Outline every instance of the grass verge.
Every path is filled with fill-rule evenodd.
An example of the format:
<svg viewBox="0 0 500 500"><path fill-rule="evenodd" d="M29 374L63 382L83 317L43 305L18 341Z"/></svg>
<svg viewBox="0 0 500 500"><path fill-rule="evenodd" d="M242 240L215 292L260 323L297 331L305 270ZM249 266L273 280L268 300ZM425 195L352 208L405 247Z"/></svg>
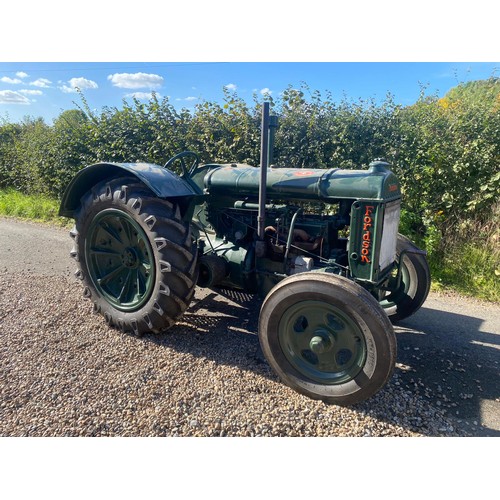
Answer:
<svg viewBox="0 0 500 500"><path fill-rule="evenodd" d="M431 272L433 290L439 290L452 289L464 295L471 296L493 302L500 302L500 250L490 244L482 242L461 242L444 255L439 256L429 255L429 261Z"/></svg>
<svg viewBox="0 0 500 500"><path fill-rule="evenodd" d="M5 216L48 223L63 227L71 226L71 221L67 218L58 216L59 205L59 201L43 195L25 195L13 189L0 190L0 215Z"/></svg>

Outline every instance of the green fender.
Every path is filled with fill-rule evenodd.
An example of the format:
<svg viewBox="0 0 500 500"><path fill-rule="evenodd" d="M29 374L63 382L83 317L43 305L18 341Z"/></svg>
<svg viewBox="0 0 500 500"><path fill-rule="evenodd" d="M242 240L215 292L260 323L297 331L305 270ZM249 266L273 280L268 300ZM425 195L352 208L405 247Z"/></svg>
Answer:
<svg viewBox="0 0 500 500"><path fill-rule="evenodd" d="M159 198L181 198L202 196L203 194L197 186L180 177L171 171L155 164L145 163L98 163L86 167L77 173L68 185L63 195L59 211L59 216L73 217L75 210L79 207L81 197L95 185L106 179L131 174L147 186Z"/></svg>

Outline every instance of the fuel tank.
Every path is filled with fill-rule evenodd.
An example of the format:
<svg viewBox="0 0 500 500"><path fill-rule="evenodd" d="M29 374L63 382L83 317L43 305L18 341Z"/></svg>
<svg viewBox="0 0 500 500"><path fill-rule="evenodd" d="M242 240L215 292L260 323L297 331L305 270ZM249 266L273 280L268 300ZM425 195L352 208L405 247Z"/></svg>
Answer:
<svg viewBox="0 0 500 500"><path fill-rule="evenodd" d="M400 186L397 178L388 168L389 164L382 161L373 161L368 170L316 169L267 168L266 196L268 199L291 200L312 200L330 203L343 199L366 199L382 201L389 201L401 197ZM228 164L219 166L213 165L206 174L203 181L204 192L211 196L233 196L240 199L245 196L253 198L258 196L259 190L260 173L259 168L246 165Z"/></svg>

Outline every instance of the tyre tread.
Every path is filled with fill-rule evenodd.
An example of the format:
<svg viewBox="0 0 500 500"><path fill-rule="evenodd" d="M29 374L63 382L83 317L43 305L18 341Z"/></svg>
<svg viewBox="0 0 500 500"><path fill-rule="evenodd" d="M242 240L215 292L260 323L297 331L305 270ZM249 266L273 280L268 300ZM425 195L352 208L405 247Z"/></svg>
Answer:
<svg viewBox="0 0 500 500"><path fill-rule="evenodd" d="M92 300L94 312L101 314L109 325L139 335L149 332L159 332L171 327L187 308L194 294L197 277L197 253L191 235L189 224L182 222L179 207L170 201L160 199L134 178L124 177L104 181L96 185L82 197L79 210L75 214L75 225L69 233L75 244L70 253L77 263L77 277L89 291L85 296ZM110 207L121 209L139 222L149 239L156 256L157 275L155 287L150 298L145 305L136 311L126 312L114 308L98 292L93 285L86 266L84 251L84 239L81 234L92 217L101 210Z"/></svg>

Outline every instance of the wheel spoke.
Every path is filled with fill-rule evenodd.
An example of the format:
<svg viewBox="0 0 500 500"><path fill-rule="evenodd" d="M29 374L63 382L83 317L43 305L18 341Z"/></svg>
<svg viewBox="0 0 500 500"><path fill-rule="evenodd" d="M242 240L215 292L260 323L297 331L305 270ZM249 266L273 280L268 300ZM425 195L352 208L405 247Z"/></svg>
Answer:
<svg viewBox="0 0 500 500"><path fill-rule="evenodd" d="M318 363L317 367L319 371L320 370L327 372L337 372L341 369L340 365L336 362L336 348L330 351L322 354L317 354L318 359Z"/></svg>
<svg viewBox="0 0 500 500"><path fill-rule="evenodd" d="M105 221L100 221L99 226L102 229L111 236L119 243L123 246L123 242L120 236L119 232L118 232Z"/></svg>
<svg viewBox="0 0 500 500"><path fill-rule="evenodd" d="M118 221L122 229L123 229L124 235L127 241L124 244L127 246L131 245L135 242L132 236L133 229L129 223L127 221L123 220L124 219L120 217L119 216Z"/></svg>
<svg viewBox="0 0 500 500"><path fill-rule="evenodd" d="M105 284L109 283L109 281L118 276L119 273L126 269L121 263L118 267L111 271L107 274L96 280L100 286L106 285Z"/></svg>
<svg viewBox="0 0 500 500"><path fill-rule="evenodd" d="M314 330L309 326L304 332L296 334L294 337L294 347L298 352L305 351L310 349L310 340L314 335Z"/></svg>
<svg viewBox="0 0 500 500"><path fill-rule="evenodd" d="M137 290L138 294L142 295L145 292L143 292L146 288L146 280L145 278L140 271L140 269L137 269L137 278L136 276Z"/></svg>
<svg viewBox="0 0 500 500"><path fill-rule="evenodd" d="M336 342L335 347L337 352L342 349L347 349L353 352L356 351L361 341L360 337L353 333L345 334L341 334L336 337Z"/></svg>
<svg viewBox="0 0 500 500"><path fill-rule="evenodd" d="M128 300L123 300L125 296L128 296L130 292L131 282L131 275L132 273L130 269L129 269L122 288L118 297L118 301L121 302L128 302Z"/></svg>
<svg viewBox="0 0 500 500"><path fill-rule="evenodd" d="M95 247L91 247L90 249L90 253L92 254L99 255L120 255L120 252L110 249Z"/></svg>

